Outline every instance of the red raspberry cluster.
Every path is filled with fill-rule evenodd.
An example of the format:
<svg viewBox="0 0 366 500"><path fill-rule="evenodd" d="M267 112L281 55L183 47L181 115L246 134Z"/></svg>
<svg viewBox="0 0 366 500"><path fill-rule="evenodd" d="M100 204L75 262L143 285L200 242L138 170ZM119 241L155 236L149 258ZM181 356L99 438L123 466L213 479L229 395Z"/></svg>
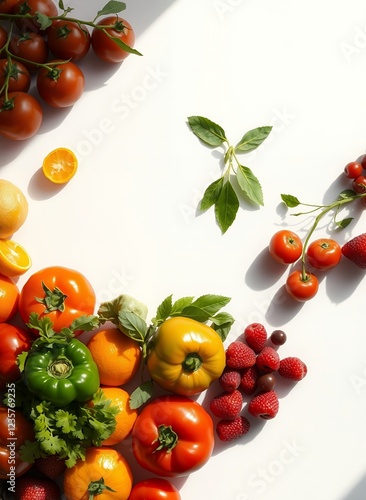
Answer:
<svg viewBox="0 0 366 500"><path fill-rule="evenodd" d="M303 379L308 371L304 362L296 357L286 357L281 360L276 348L284 344L287 338L285 333L281 330L274 330L269 338L265 327L259 323L252 323L246 327L242 335L228 345L226 352L226 366L219 380L222 392L211 400L210 409L213 414L220 419L216 427L216 433L221 441L229 441L240 437L248 432L250 428L250 421L243 414L244 396L250 396L247 406L249 415L267 420L275 417L279 409L279 402L277 394L274 389L277 376L297 382Z"/></svg>

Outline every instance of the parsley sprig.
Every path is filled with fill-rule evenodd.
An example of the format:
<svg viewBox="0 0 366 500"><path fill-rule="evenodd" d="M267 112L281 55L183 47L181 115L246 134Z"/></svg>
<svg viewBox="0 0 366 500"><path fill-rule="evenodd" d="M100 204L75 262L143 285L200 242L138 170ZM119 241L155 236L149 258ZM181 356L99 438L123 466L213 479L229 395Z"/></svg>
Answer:
<svg viewBox="0 0 366 500"><path fill-rule="evenodd" d="M250 168L241 164L237 155L252 151L262 144L272 130L271 126L260 127L247 131L235 146L231 145L224 130L221 126L202 116L190 116L187 121L192 131L202 142L211 147L215 148L224 146L225 150L223 158L225 166L222 176L209 185L205 191L199 207L201 211L205 211L214 205L216 221L224 234L235 220L239 207L239 198L232 181L234 177L237 182L239 195L243 196L256 205L260 206L264 204L261 184Z"/></svg>

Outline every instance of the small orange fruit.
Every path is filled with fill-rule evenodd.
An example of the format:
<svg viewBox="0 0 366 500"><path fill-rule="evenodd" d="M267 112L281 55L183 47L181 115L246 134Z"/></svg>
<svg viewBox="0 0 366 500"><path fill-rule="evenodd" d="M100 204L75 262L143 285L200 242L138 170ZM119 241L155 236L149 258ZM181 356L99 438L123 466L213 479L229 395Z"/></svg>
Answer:
<svg viewBox="0 0 366 500"><path fill-rule="evenodd" d="M43 173L47 179L56 184L63 184L68 182L76 173L78 166L78 161L75 154L70 149L64 148L57 148L49 153L43 160L42 169Z"/></svg>
<svg viewBox="0 0 366 500"><path fill-rule="evenodd" d="M0 323L4 323L11 319L17 311L18 304L19 298L19 290L16 284L9 278L0 274Z"/></svg>
<svg viewBox="0 0 366 500"><path fill-rule="evenodd" d="M4 179L0 179L0 239L6 239L11 237L13 233L21 227L25 221L28 214L28 203L26 198L22 191L14 184Z"/></svg>
<svg viewBox="0 0 366 500"><path fill-rule="evenodd" d="M102 385L101 389L107 399L111 400L111 405L119 407L119 412L116 416L116 428L109 438L103 441L102 445L111 446L116 444L128 437L136 420L138 413L136 409L130 409L129 404L129 400L130 396L128 392L121 388L115 387L103 387Z"/></svg>
<svg viewBox="0 0 366 500"><path fill-rule="evenodd" d="M127 383L134 377L140 366L142 354L139 344L128 337L117 328L109 328L97 332L89 341L87 345L98 368L100 379L100 384L108 386L121 386Z"/></svg>
<svg viewBox="0 0 366 500"><path fill-rule="evenodd" d="M9 240L0 240L0 273L7 277L18 276L23 274L28 271L32 264L31 258L25 249L19 244L12 240L8 239Z"/></svg>

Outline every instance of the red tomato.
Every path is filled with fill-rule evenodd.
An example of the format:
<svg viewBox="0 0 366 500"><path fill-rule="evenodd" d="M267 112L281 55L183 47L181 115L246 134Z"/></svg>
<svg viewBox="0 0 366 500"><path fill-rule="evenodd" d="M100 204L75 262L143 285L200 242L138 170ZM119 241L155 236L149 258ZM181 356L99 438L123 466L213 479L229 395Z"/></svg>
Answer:
<svg viewBox="0 0 366 500"><path fill-rule="evenodd" d="M150 478L136 483L132 489L129 500L147 500L145 499L154 500L181 500L181 497L177 488L165 479L159 478Z"/></svg>
<svg viewBox="0 0 366 500"><path fill-rule="evenodd" d="M366 193L366 176L362 175L360 175L354 179L352 183L352 186L355 192L359 194L361 194Z"/></svg>
<svg viewBox="0 0 366 500"><path fill-rule="evenodd" d="M7 32L4 27L0 25L0 49L3 48L7 40L8 36Z"/></svg>
<svg viewBox="0 0 366 500"><path fill-rule="evenodd" d="M127 49L129 47L133 48L135 41L135 34L130 24L125 20L117 16L110 16L103 19L97 23L97 26L112 26L107 28L100 28L94 27L92 31L91 44L92 42L92 48L98 58L106 62L115 63L123 61L130 53ZM119 39L119 46L113 39L113 38Z"/></svg>
<svg viewBox="0 0 366 500"><path fill-rule="evenodd" d="M15 477L18 477L26 472L31 468L32 464L20 460L19 449L27 440L34 441L33 424L25 418L23 414L13 408L13 405L9 403L9 408L0 404L0 479L5 479L9 480L12 472L15 472ZM13 402L15 388L10 384L8 391ZM15 470L10 468L15 467Z"/></svg>
<svg viewBox="0 0 366 500"><path fill-rule="evenodd" d="M14 14L29 14L33 16L37 12L38 12L48 17L53 17L58 15L58 11L55 3L51 0L18 0L16 8L14 10ZM27 31L37 32L40 31L40 25L34 17L30 19L22 18L18 18L16 22L20 30L24 32Z"/></svg>
<svg viewBox="0 0 366 500"><path fill-rule="evenodd" d="M6 101L4 96L0 100L0 135L13 140L24 140L29 138L36 134L41 125L43 117L43 111L38 101L32 96L24 92L10 92Z"/></svg>
<svg viewBox="0 0 366 500"><path fill-rule="evenodd" d="M359 162L349 162L344 168L344 172L347 177L353 179L357 177L362 174L363 168L362 164Z"/></svg>
<svg viewBox="0 0 366 500"><path fill-rule="evenodd" d="M311 273L305 273L303 277L303 271L298 270L291 273L287 279L286 284L286 289L289 294L296 300L300 302L304 302L313 298L316 294L318 290L319 284L317 277Z"/></svg>
<svg viewBox="0 0 366 500"><path fill-rule="evenodd" d="M0 13L2 13L7 14L12 13L13 9L18 5L19 1L20 0L0 0Z"/></svg>
<svg viewBox="0 0 366 500"><path fill-rule="evenodd" d="M136 419L132 432L132 449L137 462L145 469L160 476L170 476L187 475L203 466L211 456L214 444L214 433L212 419L200 404L184 396L172 396L159 397L147 404Z"/></svg>
<svg viewBox="0 0 366 500"><path fill-rule="evenodd" d="M22 328L5 323L0 323L0 357L1 361L0 368L0 373L1 389L5 388L6 383L17 381L21 377L18 364L17 363L17 357L21 352L29 350L34 339L32 335L29 332Z"/></svg>
<svg viewBox="0 0 366 500"><path fill-rule="evenodd" d="M83 93L85 85L85 80L84 75L80 68L73 62L52 61L52 69L45 68L41 68L38 74L36 83L38 92L41 98L49 105L56 108L62 108L71 106L80 98ZM56 62L61 64L53 64Z"/></svg>
<svg viewBox="0 0 366 500"><path fill-rule="evenodd" d="M30 74L26 67L20 62L14 60L9 63L7 59L0 59L0 95L4 94L7 78L8 78L7 88L8 92L12 92L16 91L27 92L30 87L31 79Z"/></svg>
<svg viewBox="0 0 366 500"><path fill-rule="evenodd" d="M49 28L47 41L49 48L57 58L76 61L81 59L88 53L91 43L91 37L89 32L85 26L81 26L77 23L65 20L58 20Z"/></svg>
<svg viewBox="0 0 366 500"><path fill-rule="evenodd" d="M339 262L341 258L342 253L340 245L334 240L324 238L313 241L309 246L307 252L307 259L309 264L314 268L321 270L325 270L330 269L336 266Z"/></svg>
<svg viewBox="0 0 366 500"><path fill-rule="evenodd" d="M90 283L83 274L75 270L58 266L52 266L40 270L32 275L21 289L18 306L21 317L26 324L29 321L30 313L35 312L41 317L47 316L52 321L55 331L59 331L64 327L69 327L73 320L81 316L94 314L96 300L95 293Z"/></svg>
<svg viewBox="0 0 366 500"><path fill-rule="evenodd" d="M46 63L48 56L48 47L45 39L41 36L33 32L26 32L20 36L18 35L14 35L11 40L9 46L10 52L16 56L24 59L23 64L30 70L35 70L37 66L37 63L42 64Z"/></svg>
<svg viewBox="0 0 366 500"><path fill-rule="evenodd" d="M269 246L269 251L274 260L282 264L288 264L296 262L300 258L302 251L302 243L300 237L295 233L289 230L280 230L273 235L270 241Z"/></svg>

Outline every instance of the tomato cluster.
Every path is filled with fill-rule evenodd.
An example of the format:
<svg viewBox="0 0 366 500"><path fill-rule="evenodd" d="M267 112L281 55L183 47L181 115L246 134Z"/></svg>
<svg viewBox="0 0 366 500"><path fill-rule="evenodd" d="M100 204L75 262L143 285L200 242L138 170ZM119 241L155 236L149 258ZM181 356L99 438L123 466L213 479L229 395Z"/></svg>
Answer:
<svg viewBox="0 0 366 500"><path fill-rule="evenodd" d="M60 15L56 4L51 0L0 0L0 135L13 140L22 140L29 139L37 133L42 123L43 113L40 101L54 108L63 108L71 106L81 98L85 87L85 76L77 63L91 51L100 59L109 63L122 62L131 52L139 53L132 48L135 42L134 31L130 24L117 14L104 16L98 21L83 21L69 16L70 7ZM36 98L28 92L33 83L36 90Z"/></svg>

